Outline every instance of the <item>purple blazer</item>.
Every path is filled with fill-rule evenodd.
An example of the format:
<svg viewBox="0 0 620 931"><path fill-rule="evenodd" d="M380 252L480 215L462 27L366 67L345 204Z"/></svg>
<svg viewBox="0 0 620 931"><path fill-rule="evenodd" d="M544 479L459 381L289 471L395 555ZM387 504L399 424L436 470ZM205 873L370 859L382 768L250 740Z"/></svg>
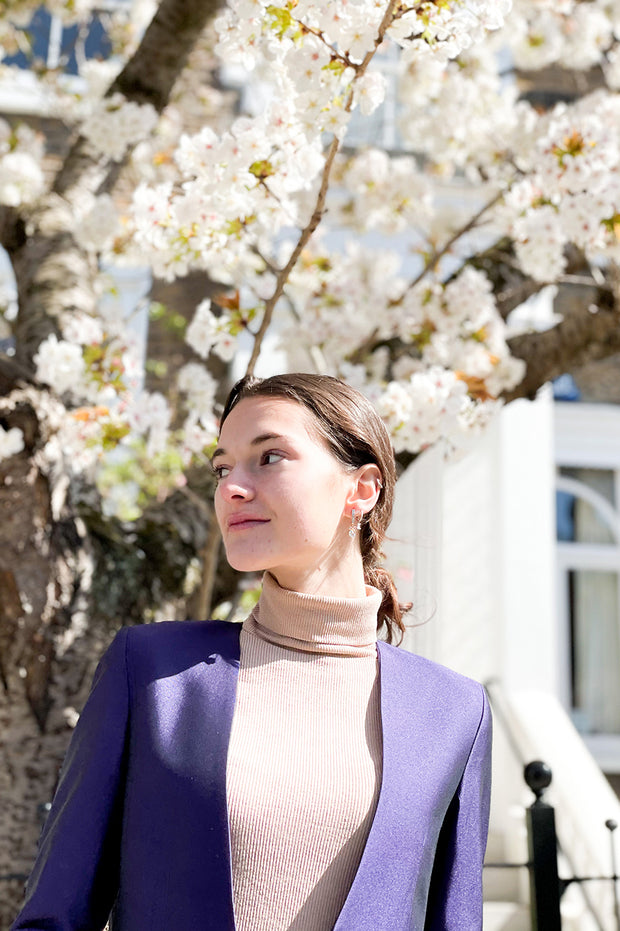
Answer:
<svg viewBox="0 0 620 931"><path fill-rule="evenodd" d="M234 931L225 773L240 654L238 624L209 621L163 623L121 629L99 663L90 695L73 735L27 889L26 902L10 931L101 931L111 913L113 931ZM480 931L482 924L481 868L486 841L490 787L490 713L482 686L426 659L379 642L381 711L383 734L383 776L376 812L355 878L333 931Z"/></svg>

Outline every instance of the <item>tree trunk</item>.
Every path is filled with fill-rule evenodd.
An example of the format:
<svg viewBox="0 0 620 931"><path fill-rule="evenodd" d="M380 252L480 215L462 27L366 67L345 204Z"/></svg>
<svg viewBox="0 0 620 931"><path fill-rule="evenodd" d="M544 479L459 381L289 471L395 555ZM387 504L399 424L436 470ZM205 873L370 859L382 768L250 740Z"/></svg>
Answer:
<svg viewBox="0 0 620 931"><path fill-rule="evenodd" d="M142 621L148 612L181 594L187 563L205 545L206 527L188 501L181 498L152 509L132 545L108 527L97 526L97 514L89 527L59 483L54 484L44 472L39 450L45 441L43 407L56 404L56 416L67 416L61 405L32 384L34 354L41 340L56 330L59 314L94 308L93 261L75 241L73 205L84 195L112 189L121 180L119 166L101 157L84 139L78 137L54 181L52 189L27 216L16 210L0 210L0 240L10 255L17 281L19 312L15 327L16 353L13 359L0 360L0 423L6 428L19 425L25 433L26 449L0 464L0 889L0 927L8 927L23 899L23 882L31 867L45 809L52 795L73 724L84 703L98 659L121 623ZM127 98L162 109L194 45L220 5L219 0L163 0L138 49L109 91L122 91Z"/></svg>
<svg viewBox="0 0 620 931"><path fill-rule="evenodd" d="M132 527L132 540L128 540L116 524L68 497L65 502L39 466L38 450L44 438L33 408L56 403L59 415L62 405L44 396L37 402L34 389L25 389L0 404L0 422L7 428L18 426L24 431L26 449L0 464L0 799L0 928L8 927L23 898L23 882L31 867L45 807L51 799L73 724L86 698L96 664L118 627L159 617L184 618L184 583L189 562L206 546L211 510L198 508L192 496L183 490L149 508ZM195 498L207 499L209 489L196 486Z"/></svg>
<svg viewBox="0 0 620 931"><path fill-rule="evenodd" d="M85 536L78 522L67 518L53 520L49 481L38 467L32 454L37 438L37 424L26 404L1 419L9 426L21 426L26 435L27 448L0 466L0 732L3 736L0 745L0 927L8 927L23 897L23 878L29 872L46 805L51 797L76 710L81 709L97 658L109 638L109 632L88 624L85 614L86 592L92 565Z"/></svg>

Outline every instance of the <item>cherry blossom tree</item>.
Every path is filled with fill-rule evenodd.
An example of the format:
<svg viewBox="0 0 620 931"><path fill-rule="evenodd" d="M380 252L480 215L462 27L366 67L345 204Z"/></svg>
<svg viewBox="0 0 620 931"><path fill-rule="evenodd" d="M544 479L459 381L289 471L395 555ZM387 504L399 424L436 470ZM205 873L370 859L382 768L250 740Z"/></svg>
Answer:
<svg viewBox="0 0 620 931"><path fill-rule="evenodd" d="M13 354L0 355L0 722L4 735L0 793L12 803L0 826L0 875L25 873L38 832L37 806L46 801L97 656L117 626L209 607L232 615L245 595L218 563L218 538L211 515L209 458L230 362L251 373L275 351L287 366L342 376L368 394L385 420L402 466L439 439L452 448L471 442L508 399L534 395L543 383L580 363L620 351L618 313L620 96L620 0L251 0L229 0L228 6L202 0L142 1L106 14L114 55L103 63L81 59L79 80L40 68L37 77L49 111L74 133L67 157L54 177L45 176L45 141L27 126L0 120L0 241L11 259L17 299L6 298L2 325ZM171 282L200 272L206 285L190 321L178 326L191 358L168 378L165 392L143 387L142 349L114 299L112 268L147 264L156 279ZM528 98L526 77L547 68L580 73L571 100L541 108ZM575 284L586 297L539 321L517 309L538 296L563 293ZM0 23L2 49L19 48L35 3L15 2ZM53 0L46 7L67 22L85 23L97 5L89 0ZM227 69L255 93L242 113L235 112L220 82ZM386 94L392 104L392 146L366 130L386 109ZM7 918L20 898L16 879L7 900ZM155 315L174 316L174 308L153 307Z"/></svg>

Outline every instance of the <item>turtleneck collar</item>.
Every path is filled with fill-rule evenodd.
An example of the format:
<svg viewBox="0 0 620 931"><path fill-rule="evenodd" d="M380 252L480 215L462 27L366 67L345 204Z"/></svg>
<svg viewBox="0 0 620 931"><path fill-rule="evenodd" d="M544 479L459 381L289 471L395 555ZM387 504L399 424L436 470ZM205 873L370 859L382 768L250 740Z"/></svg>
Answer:
<svg viewBox="0 0 620 931"><path fill-rule="evenodd" d="M263 578L263 587L259 601L243 627L257 636L274 644L298 651L357 656L376 654L377 615L382 599L381 591L366 585L366 596L359 598L343 598L300 593L281 588L273 576L266 571Z"/></svg>

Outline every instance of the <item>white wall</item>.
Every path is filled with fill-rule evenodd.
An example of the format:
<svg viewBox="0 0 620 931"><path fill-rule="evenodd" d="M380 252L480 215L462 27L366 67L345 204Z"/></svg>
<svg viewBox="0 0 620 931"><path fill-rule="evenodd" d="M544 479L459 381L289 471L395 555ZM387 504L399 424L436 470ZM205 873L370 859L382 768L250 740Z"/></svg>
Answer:
<svg viewBox="0 0 620 931"><path fill-rule="evenodd" d="M557 695L559 686L559 650L555 582L555 472L553 438L553 401L550 391L544 390L535 402L520 400L508 405L501 417L499 437L500 483L498 504L501 524L501 613L503 632L501 679L507 689L537 689Z"/></svg>
<svg viewBox="0 0 620 931"><path fill-rule="evenodd" d="M403 645L483 682L494 680L510 691L533 688L557 695L558 661L555 597L555 530L554 505L553 406L550 395L545 393L535 402L519 401L509 405L481 438L464 455L444 462L442 449L433 449L420 456L399 482L392 535L400 540L390 548L390 567L396 573L400 594L415 601L414 617L422 620L432 614L426 624L409 632ZM496 718L495 727L493 788L489 854L492 859L526 859L523 808L533 800L522 779L521 769Z"/></svg>
<svg viewBox="0 0 620 931"><path fill-rule="evenodd" d="M394 540L387 546L389 568L395 573L401 598L415 602L404 645L481 681L498 677L509 688L537 688L557 694L557 640L555 600L555 555L553 405L550 395L542 394L536 402L518 401L511 403L468 451L445 461L443 448L436 447L421 454L397 484L394 520L389 533Z"/></svg>
<svg viewBox="0 0 620 931"><path fill-rule="evenodd" d="M438 660L438 636L440 612L444 454L443 447L438 444L420 455L397 482L393 519L389 529L389 537L384 548L388 557L387 565L394 575L401 602L412 602L413 606L406 618L407 630L403 643L404 648Z"/></svg>
<svg viewBox="0 0 620 931"><path fill-rule="evenodd" d="M501 674L501 526L498 516L500 487L499 448L500 423L496 421L475 446L460 458L447 463L444 474L442 527L443 541L441 567L441 612L439 624L437 660L481 681Z"/></svg>

